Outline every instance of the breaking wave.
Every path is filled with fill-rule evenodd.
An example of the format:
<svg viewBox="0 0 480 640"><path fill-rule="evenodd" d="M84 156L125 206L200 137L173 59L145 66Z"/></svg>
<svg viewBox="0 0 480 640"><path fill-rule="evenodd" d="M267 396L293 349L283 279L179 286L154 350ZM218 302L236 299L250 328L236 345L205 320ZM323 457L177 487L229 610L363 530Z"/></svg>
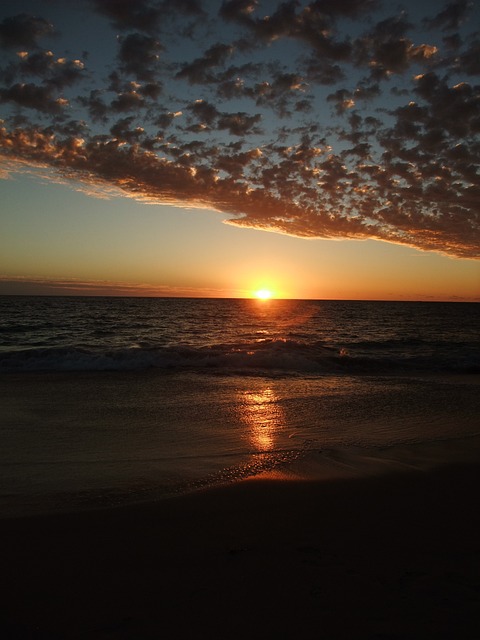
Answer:
<svg viewBox="0 0 480 640"><path fill-rule="evenodd" d="M0 353L0 372L71 371L136 371L152 368L167 371L187 369L211 370L221 372L262 373L310 373L314 374L343 373L376 375L401 372L468 373L480 373L480 362L478 354L469 343L433 345L417 340L406 342L361 342L342 347L282 338L259 340L230 344L216 344L202 347L187 345L162 346L145 344L138 344L127 347L108 348L95 346L89 347L46 347L4 351Z"/></svg>

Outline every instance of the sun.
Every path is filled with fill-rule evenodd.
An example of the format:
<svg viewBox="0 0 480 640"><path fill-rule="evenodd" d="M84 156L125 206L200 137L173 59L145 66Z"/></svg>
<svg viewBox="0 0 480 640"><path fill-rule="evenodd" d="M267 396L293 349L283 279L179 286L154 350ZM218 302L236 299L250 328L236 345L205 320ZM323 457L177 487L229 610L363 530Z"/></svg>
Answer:
<svg viewBox="0 0 480 640"><path fill-rule="evenodd" d="M265 289L256 290L254 294L257 299L263 300L267 300L271 298L273 294L271 290Z"/></svg>

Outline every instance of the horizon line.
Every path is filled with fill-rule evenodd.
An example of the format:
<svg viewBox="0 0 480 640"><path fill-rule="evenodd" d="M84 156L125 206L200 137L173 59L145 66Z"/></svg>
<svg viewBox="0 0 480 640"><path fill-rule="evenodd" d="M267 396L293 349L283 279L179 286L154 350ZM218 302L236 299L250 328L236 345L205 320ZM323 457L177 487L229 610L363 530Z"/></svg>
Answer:
<svg viewBox="0 0 480 640"><path fill-rule="evenodd" d="M288 297L290 298L273 297L266 299L260 299L254 296L186 296L178 295L174 296L160 295L136 295L114 294L91 294L59 293L6 293L0 292L0 297L17 297L66 298L86 298L143 299L176 300L212 300L216 301L223 300L252 300L262 304L267 304L277 301L284 302L288 301L297 302L305 301L320 302L382 302L403 303L407 302L432 303L480 303L480 299L462 298L453 299L435 298L389 298L320 298L308 297L304 298Z"/></svg>

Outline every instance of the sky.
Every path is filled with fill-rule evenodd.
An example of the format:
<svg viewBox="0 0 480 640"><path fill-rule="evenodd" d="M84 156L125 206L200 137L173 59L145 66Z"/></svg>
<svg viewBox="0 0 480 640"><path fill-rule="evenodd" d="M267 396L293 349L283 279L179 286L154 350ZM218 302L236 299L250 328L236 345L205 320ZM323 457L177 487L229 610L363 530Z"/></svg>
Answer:
<svg viewBox="0 0 480 640"><path fill-rule="evenodd" d="M213 297L248 297L260 288L286 298L480 301L480 4L468 1L315 0L311 1L191 0L1 0L0 5L0 294L117 295Z"/></svg>

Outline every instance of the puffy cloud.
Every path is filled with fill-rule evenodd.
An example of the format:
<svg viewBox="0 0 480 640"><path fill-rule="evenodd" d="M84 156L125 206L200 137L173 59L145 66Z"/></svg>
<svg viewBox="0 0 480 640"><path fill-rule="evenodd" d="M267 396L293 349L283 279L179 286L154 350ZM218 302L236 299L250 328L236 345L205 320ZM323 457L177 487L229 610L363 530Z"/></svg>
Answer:
<svg viewBox="0 0 480 640"><path fill-rule="evenodd" d="M165 49L156 38L139 33L134 33L120 38L120 50L118 55L120 62L120 70L127 74L133 74L138 80L154 80L156 68L160 57L160 52Z"/></svg>
<svg viewBox="0 0 480 640"><path fill-rule="evenodd" d="M12 83L18 76L27 77L35 77L40 78L43 83L51 87L59 90L72 85L82 80L85 76L85 65L80 59L70 60L64 57L57 58L50 50L30 52L24 51L17 52L17 60L6 67L3 72L3 78L6 83Z"/></svg>
<svg viewBox="0 0 480 640"><path fill-rule="evenodd" d="M97 12L108 17L116 28L122 31L136 30L149 34L157 33L162 26L171 17L172 12L187 16L193 16L197 19L205 15L200 0L177 0L173 3L169 0L152 2L151 0L89 0Z"/></svg>
<svg viewBox="0 0 480 640"><path fill-rule="evenodd" d="M131 128L134 121L134 117L127 117L118 121L111 127L110 132L113 137L117 140L131 144L137 143L146 131L141 127Z"/></svg>
<svg viewBox="0 0 480 640"><path fill-rule="evenodd" d="M38 40L43 37L51 35L54 33L53 25L43 18L23 13L15 16L5 18L0 24L0 47L5 48L36 48L38 45Z"/></svg>
<svg viewBox="0 0 480 640"><path fill-rule="evenodd" d="M299 93L303 93L308 87L301 76L295 73L273 73L272 82L265 82L257 84L250 93L251 97L255 97L255 101L258 106L268 105L272 108L282 117L289 115L289 108L292 103L297 100Z"/></svg>
<svg viewBox="0 0 480 640"><path fill-rule="evenodd" d="M53 114L58 114L68 105L68 101L63 98L53 96L51 91L48 87L40 86L30 83L17 83L9 87L0 89L0 103L14 103L19 106L37 110L41 112Z"/></svg>
<svg viewBox="0 0 480 640"><path fill-rule="evenodd" d="M173 122L175 118L180 116L183 114L180 112L175 113L171 112L166 112L168 113L157 114L154 120L154 124L162 129L168 128Z"/></svg>
<svg viewBox="0 0 480 640"><path fill-rule="evenodd" d="M192 84L201 84L215 81L215 76L211 73L211 69L221 66L224 64L229 55L233 54L234 46L217 43L209 48L202 57L197 58L193 62L184 64L177 74L176 78L185 78Z"/></svg>
<svg viewBox="0 0 480 640"><path fill-rule="evenodd" d="M159 28L162 15L161 11L148 0L92 0L92 3L98 12L110 18L117 29L122 30L129 30L134 29L148 33L154 32Z"/></svg>
<svg viewBox="0 0 480 640"><path fill-rule="evenodd" d="M256 9L258 4L258 0L223 0L219 13L220 16L227 20L242 22L248 26L250 23L250 16Z"/></svg>
<svg viewBox="0 0 480 640"><path fill-rule="evenodd" d="M261 115L259 114L252 115L242 112L236 112L238 113L222 114L218 121L218 128L228 130L232 135L239 136L245 136L251 133L260 133L259 129L255 126L261 121Z"/></svg>
<svg viewBox="0 0 480 640"><path fill-rule="evenodd" d="M216 94L220 99L248 98L254 101L256 105L273 109L281 118L290 115L291 110L306 111L310 109L310 99L301 95L309 88L303 77L297 73L287 73L282 69L276 68L276 65L265 65L249 63L240 67L232 66L215 76ZM250 77L256 78L260 76L266 78L260 82L249 81ZM298 105L300 95L303 101ZM210 81L215 80L212 75Z"/></svg>
<svg viewBox="0 0 480 640"><path fill-rule="evenodd" d="M229 113L227 112L221 112L212 104L200 98L186 108L190 111L200 123L200 128L194 128L197 131L214 126L221 130L228 130L231 135L240 136L246 136L252 133L258 133L259 131L256 126L261 120L261 114L250 115L244 112Z"/></svg>
<svg viewBox="0 0 480 640"><path fill-rule="evenodd" d="M458 29L466 17L469 11L473 6L473 2L466 0L456 0L456 1L448 3L444 9L433 18L425 18L424 23L430 28L440 28L444 30L451 30Z"/></svg>
<svg viewBox="0 0 480 640"><path fill-rule="evenodd" d="M254 38L252 45L257 40L273 42L283 37L287 37L301 41L310 46L317 54L332 60L347 60L350 56L352 49L348 40L338 41L333 37L333 26L337 17L343 15L356 15L362 12L366 14L375 3L371 2L358 2L352 1L335 3L331 2L312 2L303 7L297 1L292 0L280 3L272 14L258 17L254 14L258 4L251 2L240 2L233 0L222 4L220 15L228 20L237 22L249 28Z"/></svg>
<svg viewBox="0 0 480 640"><path fill-rule="evenodd" d="M301 62L303 72L307 81L316 83L322 85L333 85L345 79L345 73L339 65L331 62L321 57L312 54L310 57L304 58Z"/></svg>
<svg viewBox="0 0 480 640"><path fill-rule="evenodd" d="M480 39L475 39L470 45L455 61L455 65L459 71L462 71L470 76L480 75Z"/></svg>
<svg viewBox="0 0 480 640"><path fill-rule="evenodd" d="M191 111L199 121L208 125L212 125L219 115L219 112L215 106L207 101L200 99L188 106L189 111Z"/></svg>
<svg viewBox="0 0 480 640"><path fill-rule="evenodd" d="M357 39L355 43L354 52L355 61L358 66L369 65L372 77L378 80L387 78L392 74L401 74L408 70L411 65L415 63L419 64L428 63L438 52L438 46L425 43L415 45L407 35L413 26L404 13L400 15L385 19L376 24L367 34Z"/></svg>
<svg viewBox="0 0 480 640"><path fill-rule="evenodd" d="M87 110L89 116L93 122L107 122L109 111L108 107L102 97L103 93L102 90L94 89L88 95L78 96L78 103Z"/></svg>
<svg viewBox="0 0 480 640"><path fill-rule="evenodd" d="M466 27L475 9L466 2L452 2L426 22L432 36L429 41L407 13L376 13L377 3L360 0L303 0L273 3L270 16L256 0L228 0L218 8L192 0L173 3L157 0L91 0L90 5L118 30L110 32L112 56L100 67L92 58L65 50L55 52L38 48L39 39L54 32L48 21L23 14L0 23L0 40L5 59L0 68L0 103L4 119L0 133L0 152L5 161L54 168L62 180L82 180L89 190L119 189L124 195L144 201L212 208L226 215L228 223L311 238L374 238L463 257L479 257L480 88L471 80L479 71L478 36ZM195 30L188 23L197 15Z"/></svg>
<svg viewBox="0 0 480 640"><path fill-rule="evenodd" d="M111 102L110 109L116 112L121 112L136 111L145 106L145 98L134 88L130 89L130 90L119 93L117 97Z"/></svg>
<svg viewBox="0 0 480 640"><path fill-rule="evenodd" d="M480 131L480 86L472 86L466 82L462 82L450 87L444 78L440 78L433 72L416 76L417 85L414 91L426 101L429 116L428 127L437 126L444 128L450 135L460 138L478 135Z"/></svg>
<svg viewBox="0 0 480 640"><path fill-rule="evenodd" d="M352 94L348 90L340 89L334 93L327 96L327 101L334 103L337 114L343 114L347 110L352 108L355 106L355 102L352 97Z"/></svg>
<svg viewBox="0 0 480 640"><path fill-rule="evenodd" d="M259 149L225 155L212 148L192 163L171 160L133 145L124 146L118 139L93 139L88 142L77 138L57 139L48 130L24 129L10 134L3 130L0 137L0 145L6 153L13 151L24 159L54 166L65 175L74 175L88 183L113 185L131 197L143 200L212 208L231 214L230 224L273 230L303 237L325 237L376 238L465 257L478 257L478 242L480 191L476 186L456 182L454 186L441 174L426 178L419 163L384 158L383 166L357 164L353 170L339 157L319 149L314 153L310 146L269 150L275 162ZM469 164L471 158L458 152L458 163Z"/></svg>

